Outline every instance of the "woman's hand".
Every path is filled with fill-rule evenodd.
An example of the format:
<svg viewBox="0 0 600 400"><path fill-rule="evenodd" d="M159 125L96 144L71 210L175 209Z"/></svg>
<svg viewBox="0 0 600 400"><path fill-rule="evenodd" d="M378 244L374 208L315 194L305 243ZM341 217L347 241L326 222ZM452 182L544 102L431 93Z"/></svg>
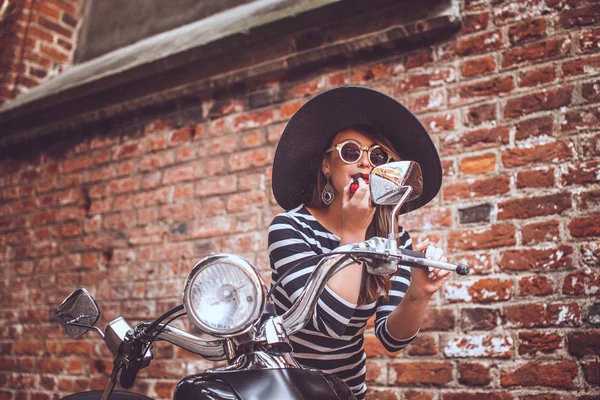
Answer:
<svg viewBox="0 0 600 400"><path fill-rule="evenodd" d="M342 208L342 241L346 243L362 241L365 240L366 231L373 218L376 209L371 205L371 201L369 187L361 177L358 180L359 187L353 195L350 194L350 186L354 180L351 179L343 189Z"/></svg>
<svg viewBox="0 0 600 400"><path fill-rule="evenodd" d="M451 271L431 267L429 273L423 269L414 267L411 270L411 281L410 285L421 292L426 296L430 296L440 289L450 276ZM414 249L415 251L424 252L427 259L438 261L447 262L447 259L444 255L443 250L433 245L429 244L429 239L427 239L422 242L415 245Z"/></svg>

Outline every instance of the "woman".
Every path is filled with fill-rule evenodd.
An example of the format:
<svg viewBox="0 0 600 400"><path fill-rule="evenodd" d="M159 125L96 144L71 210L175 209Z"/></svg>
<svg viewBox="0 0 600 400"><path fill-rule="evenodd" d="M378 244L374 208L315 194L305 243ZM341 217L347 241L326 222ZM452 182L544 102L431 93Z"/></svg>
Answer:
<svg viewBox="0 0 600 400"><path fill-rule="evenodd" d="M285 127L276 152L273 168L273 192L278 203L287 211L276 216L269 229L269 250L273 281L277 280L290 268L307 257L329 252L346 243L360 242L374 236L387 237L391 221L389 207L372 207L367 183L359 177L356 192L350 189L356 173L368 174L373 167L395 160L415 160L422 166L424 184L422 197L407 203L407 207L414 209L424 205L436 195L441 185L441 164L435 147L422 125L403 105L382 93L362 87L340 87L317 95L300 108ZM436 270L428 271L402 266L394 276L378 276L367 274L364 265L355 264L335 274L328 282L309 324L291 338L295 357L301 364L335 374L349 385L360 400L365 394L366 359L363 336L368 318L376 313L375 334L388 351L397 351L407 346L419 331L429 299L449 277L449 271ZM316 263L308 262L285 277L273 294L278 314L285 312L298 297ZM415 246L416 251L425 251L426 257L447 262L442 250L425 241ZM400 247L412 249L412 242L407 232L400 228L398 243Z"/></svg>

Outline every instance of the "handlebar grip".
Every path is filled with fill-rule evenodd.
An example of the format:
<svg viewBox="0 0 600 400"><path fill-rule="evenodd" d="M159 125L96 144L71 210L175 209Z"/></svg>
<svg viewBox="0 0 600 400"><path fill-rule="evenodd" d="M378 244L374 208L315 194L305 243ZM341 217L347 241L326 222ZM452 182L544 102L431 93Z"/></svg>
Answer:
<svg viewBox="0 0 600 400"><path fill-rule="evenodd" d="M459 264L458 266L457 264L456 273L458 273L460 275L467 275L469 271L469 269L468 265L464 264Z"/></svg>
<svg viewBox="0 0 600 400"><path fill-rule="evenodd" d="M398 249L399 252L404 255L413 257L418 258L425 258L425 254L422 252L418 252L413 250L405 249Z"/></svg>

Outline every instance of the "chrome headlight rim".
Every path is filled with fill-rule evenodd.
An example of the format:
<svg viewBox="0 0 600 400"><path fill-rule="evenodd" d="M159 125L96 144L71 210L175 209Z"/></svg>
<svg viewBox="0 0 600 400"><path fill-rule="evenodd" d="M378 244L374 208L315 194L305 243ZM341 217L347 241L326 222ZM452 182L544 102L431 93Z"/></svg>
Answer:
<svg viewBox="0 0 600 400"><path fill-rule="evenodd" d="M222 253L208 256L199 261L188 274L185 280L183 295L183 305L188 317L194 325L204 333L217 337L228 338L241 335L248 332L260 319L266 302L266 287L257 269L247 260L242 257L235 255ZM192 305L192 287L195 277L205 269L216 264L228 264L241 269L250 280L256 291L257 295L257 304L250 318L242 325L238 327L229 329L219 328L214 328L205 324L196 314Z"/></svg>

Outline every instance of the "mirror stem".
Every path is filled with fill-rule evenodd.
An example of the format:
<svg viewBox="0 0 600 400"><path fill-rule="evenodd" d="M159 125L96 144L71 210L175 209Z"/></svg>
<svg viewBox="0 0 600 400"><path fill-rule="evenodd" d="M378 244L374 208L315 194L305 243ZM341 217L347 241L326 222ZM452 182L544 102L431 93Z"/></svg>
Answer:
<svg viewBox="0 0 600 400"><path fill-rule="evenodd" d="M84 328L85 328L88 330L94 330L104 339L105 336L101 329L98 328L98 327L82 324L75 322L69 322L66 324Z"/></svg>
<svg viewBox="0 0 600 400"><path fill-rule="evenodd" d="M396 229L396 225L397 221L396 222L397 215L404 203L410 195L412 191L412 187L408 186L404 186L406 190L402 197L397 204L393 209L391 215L391 223L390 232L388 236L389 241L388 242L388 249L392 254L396 254L397 246L396 234L397 235Z"/></svg>

